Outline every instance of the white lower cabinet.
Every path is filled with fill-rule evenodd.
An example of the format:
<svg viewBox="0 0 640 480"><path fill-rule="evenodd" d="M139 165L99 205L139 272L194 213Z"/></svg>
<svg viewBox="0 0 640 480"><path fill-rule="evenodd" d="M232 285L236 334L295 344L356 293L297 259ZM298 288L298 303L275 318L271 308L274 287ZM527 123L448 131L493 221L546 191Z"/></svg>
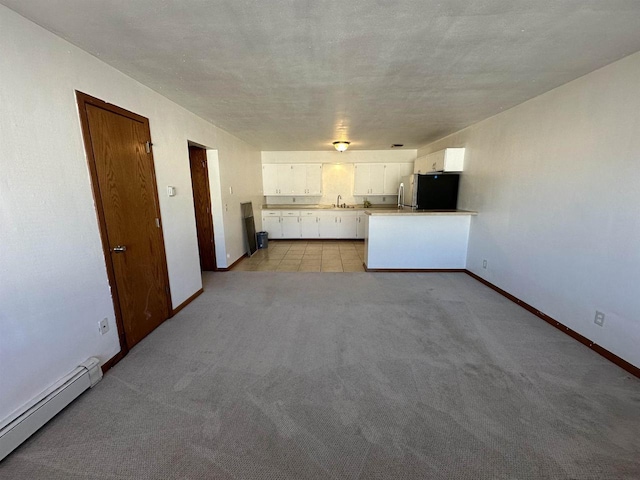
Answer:
<svg viewBox="0 0 640 480"><path fill-rule="evenodd" d="M281 212L282 238L291 239L297 239L301 238L300 231L300 210L283 210Z"/></svg>
<svg viewBox="0 0 640 480"><path fill-rule="evenodd" d="M299 216L295 217L286 217L281 217L282 233L282 238L291 239L297 239L301 238Z"/></svg>
<svg viewBox="0 0 640 480"><path fill-rule="evenodd" d="M318 212L319 226L319 238L337 238L338 225L335 214L331 210L331 212Z"/></svg>
<svg viewBox="0 0 640 480"><path fill-rule="evenodd" d="M357 228L357 214L355 211L349 212L342 212L333 211L329 212L321 212L320 214L319 230L320 238L328 238L332 239L343 238L356 238Z"/></svg>
<svg viewBox="0 0 640 480"><path fill-rule="evenodd" d="M317 212L302 211L300 215L300 224L301 238L307 238L311 239L315 238L319 238L319 218Z"/></svg>
<svg viewBox="0 0 640 480"><path fill-rule="evenodd" d="M287 211L263 210L263 229L268 232L270 239L312 239L316 238L339 239L347 239L364 238L364 231L365 219L361 218L365 212L353 211L319 211L291 210Z"/></svg>
<svg viewBox="0 0 640 480"><path fill-rule="evenodd" d="M267 232L270 239L278 239L282 238L282 232L281 215L279 211L264 211L263 209L262 224L263 230Z"/></svg>
<svg viewBox="0 0 640 480"><path fill-rule="evenodd" d="M356 233L356 238L360 239L364 239L365 237L366 225L366 216L364 212L358 212L357 216Z"/></svg>
<svg viewBox="0 0 640 480"><path fill-rule="evenodd" d="M336 238L344 238L351 239L356 238L357 232L357 214L354 210L353 212L340 212L339 219L339 236Z"/></svg>

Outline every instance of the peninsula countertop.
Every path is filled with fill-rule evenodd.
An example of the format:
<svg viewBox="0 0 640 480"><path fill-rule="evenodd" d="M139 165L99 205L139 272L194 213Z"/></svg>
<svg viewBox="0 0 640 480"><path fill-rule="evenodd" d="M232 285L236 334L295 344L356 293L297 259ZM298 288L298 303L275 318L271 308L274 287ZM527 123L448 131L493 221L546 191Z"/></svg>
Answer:
<svg viewBox="0 0 640 480"><path fill-rule="evenodd" d="M381 208L377 209L365 209L365 214L373 216L448 216L470 215L474 216L478 214L476 211L462 210L416 210L409 208L400 209L396 208Z"/></svg>

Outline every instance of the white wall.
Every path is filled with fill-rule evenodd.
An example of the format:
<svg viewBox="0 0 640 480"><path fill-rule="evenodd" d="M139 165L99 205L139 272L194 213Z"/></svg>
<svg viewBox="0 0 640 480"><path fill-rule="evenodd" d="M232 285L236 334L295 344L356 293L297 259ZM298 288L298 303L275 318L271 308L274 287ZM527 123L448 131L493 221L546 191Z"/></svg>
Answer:
<svg viewBox="0 0 640 480"><path fill-rule="evenodd" d="M299 203L297 204L335 204L338 195L342 195L341 202L349 204L362 204L365 198L364 196L353 196L354 178L354 163L394 163L415 162L417 150L413 149L404 149L400 150L350 150L341 153L336 151L262 151L262 164L285 163L323 163L323 197L290 197L272 196L266 197L266 203L270 205ZM368 200L375 204L396 204L397 200L396 196L373 196L369 195Z"/></svg>
<svg viewBox="0 0 640 480"><path fill-rule="evenodd" d="M235 204L245 200L260 199L261 181L260 155L258 151L58 37L0 5L0 106L0 318L0 421L90 356L97 356L104 362L119 351L112 301L108 284L75 97L76 89L149 118L154 152L173 306L177 306L201 287L187 145L189 140L219 151L220 190L243 180L248 183L226 199L230 209L222 215L224 222L224 245L215 245L233 260L242 255L243 246L237 226L242 224ZM102 337L98 332L98 320L107 317L112 330ZM176 186L178 195L169 199L166 194L166 185Z"/></svg>
<svg viewBox="0 0 640 480"><path fill-rule="evenodd" d="M257 232L261 229L261 210L264 199L263 195L262 174L260 159L260 153L257 149L247 148L247 144L225 132L219 129L218 138L220 163L221 201L223 208L225 223L225 233L227 249L226 254L227 265L218 264L219 267L227 267L244 255L246 251L242 218L240 207L240 203L252 201ZM232 158L233 162L223 160L226 158Z"/></svg>
<svg viewBox="0 0 640 480"><path fill-rule="evenodd" d="M460 208L477 210L480 214L472 219L467 264L468 269L537 308L636 366L640 365L640 54L637 53L419 150L420 156L447 147L466 147L465 170L461 181ZM594 325L595 309L606 313L604 328ZM488 269L482 269L483 258L488 261Z"/></svg>

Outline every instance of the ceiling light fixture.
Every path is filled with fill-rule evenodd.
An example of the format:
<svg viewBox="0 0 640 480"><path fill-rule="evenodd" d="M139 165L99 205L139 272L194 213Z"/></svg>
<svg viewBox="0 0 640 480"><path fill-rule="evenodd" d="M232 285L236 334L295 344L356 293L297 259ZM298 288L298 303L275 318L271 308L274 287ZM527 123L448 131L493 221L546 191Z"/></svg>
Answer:
<svg viewBox="0 0 640 480"><path fill-rule="evenodd" d="M336 141L332 143L334 144L333 145L338 152L343 152L347 150L350 144L350 142L344 141Z"/></svg>

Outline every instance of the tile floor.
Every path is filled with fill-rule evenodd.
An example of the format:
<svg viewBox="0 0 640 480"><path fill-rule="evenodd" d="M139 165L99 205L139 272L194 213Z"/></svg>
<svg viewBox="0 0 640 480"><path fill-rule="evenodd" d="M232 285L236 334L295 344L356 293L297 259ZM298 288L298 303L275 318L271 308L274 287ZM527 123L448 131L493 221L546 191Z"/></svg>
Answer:
<svg viewBox="0 0 640 480"><path fill-rule="evenodd" d="M231 271L237 271L324 272L364 272L363 262L364 256L364 241L298 241L270 240L268 249L259 249L252 257L243 259Z"/></svg>

